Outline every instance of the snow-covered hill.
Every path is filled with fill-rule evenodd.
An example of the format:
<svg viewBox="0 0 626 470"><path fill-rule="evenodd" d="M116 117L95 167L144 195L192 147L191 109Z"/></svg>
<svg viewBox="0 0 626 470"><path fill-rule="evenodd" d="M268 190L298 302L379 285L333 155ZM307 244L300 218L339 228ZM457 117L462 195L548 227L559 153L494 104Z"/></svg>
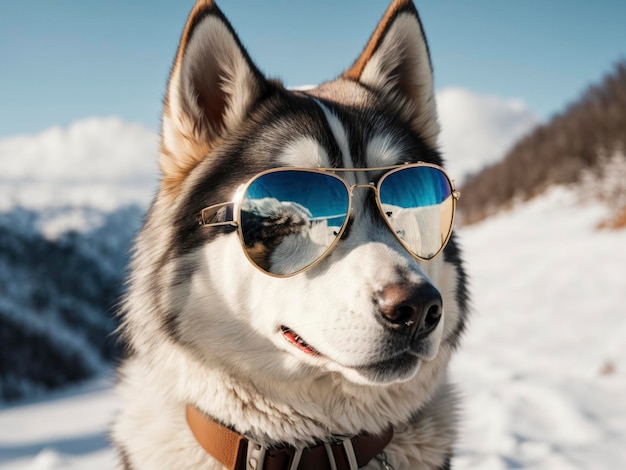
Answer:
<svg viewBox="0 0 626 470"><path fill-rule="evenodd" d="M562 188L555 188L540 197L462 231L472 282L475 314L460 354L452 364L452 376L462 389L464 404L464 429L457 460L457 469L616 470L626 468L626 277L626 231L599 231L594 227L609 214L609 209L599 204L581 205L579 194Z"/></svg>
<svg viewBox="0 0 626 470"><path fill-rule="evenodd" d="M475 226L460 230L472 282L474 314L462 347L450 370L461 391L463 403L463 428L454 469L614 470L626 468L626 280L626 231L597 231L594 226L605 217L608 209L598 204L581 205L575 192L556 187L544 195ZM105 440L106 427L116 409L116 398L106 378L85 387L38 402L13 405L0 410L0 469L48 470L53 469L110 469L115 459Z"/></svg>
<svg viewBox="0 0 626 470"><path fill-rule="evenodd" d="M110 212L87 207L56 207L41 212L17 208L0 214L0 401L39 395L49 390L91 377L107 369L118 348L112 334L115 327L113 308L121 293L125 267L128 261L131 240L141 220L143 209L136 206L126 206Z"/></svg>

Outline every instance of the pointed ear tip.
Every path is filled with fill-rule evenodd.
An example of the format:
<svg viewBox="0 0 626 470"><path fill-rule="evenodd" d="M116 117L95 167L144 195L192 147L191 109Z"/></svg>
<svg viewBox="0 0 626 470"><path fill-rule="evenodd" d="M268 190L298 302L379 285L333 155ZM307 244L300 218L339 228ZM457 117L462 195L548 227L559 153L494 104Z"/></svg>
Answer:
<svg viewBox="0 0 626 470"><path fill-rule="evenodd" d="M190 16L189 14L190 19L194 18L198 15L207 11L216 10L220 11L217 5L214 0L196 0L196 1L191 11Z"/></svg>
<svg viewBox="0 0 626 470"><path fill-rule="evenodd" d="M412 5L414 1L410 0L392 0L392 5L399 7L410 5Z"/></svg>
<svg viewBox="0 0 626 470"><path fill-rule="evenodd" d="M195 5L197 6L195 7L214 8L216 7L216 3L212 0L197 0Z"/></svg>
<svg viewBox="0 0 626 470"><path fill-rule="evenodd" d="M361 55L350 68L345 71L340 77L350 80L359 80L365 66L375 51L377 44L381 42L386 31L392 26L397 15L401 13L401 10L407 9L407 11L417 15L417 10L414 4L413 0L392 0L369 41Z"/></svg>
<svg viewBox="0 0 626 470"><path fill-rule="evenodd" d="M409 8L416 9L415 5L413 1L414 0L392 0L388 9L388 13L397 11L403 8Z"/></svg>

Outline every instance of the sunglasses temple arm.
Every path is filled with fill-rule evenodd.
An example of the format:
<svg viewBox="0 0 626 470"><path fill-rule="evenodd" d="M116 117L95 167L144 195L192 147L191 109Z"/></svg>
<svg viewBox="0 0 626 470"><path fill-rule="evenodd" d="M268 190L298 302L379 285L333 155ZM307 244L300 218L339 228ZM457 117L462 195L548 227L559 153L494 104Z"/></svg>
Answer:
<svg viewBox="0 0 626 470"><path fill-rule="evenodd" d="M221 203L209 206L203 209L200 214L199 223L200 225L209 227L218 226L223 226L227 225L236 226L237 224L234 220L234 202L227 202L225 203Z"/></svg>

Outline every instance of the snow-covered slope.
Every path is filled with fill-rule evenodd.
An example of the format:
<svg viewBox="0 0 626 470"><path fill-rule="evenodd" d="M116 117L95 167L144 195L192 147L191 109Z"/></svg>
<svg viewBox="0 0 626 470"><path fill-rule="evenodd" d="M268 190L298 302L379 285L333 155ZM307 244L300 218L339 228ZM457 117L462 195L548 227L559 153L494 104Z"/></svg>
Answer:
<svg viewBox="0 0 626 470"><path fill-rule="evenodd" d="M78 388L74 388L62 393L56 393L43 401L24 404L0 409L0 470L46 470L50 469L77 470L109 470L115 468L115 459L107 441L107 428L115 411L116 399L110 387L110 379L105 377Z"/></svg>
<svg viewBox="0 0 626 470"><path fill-rule="evenodd" d="M607 215L607 209L599 205L579 206L577 194L558 187L543 196L462 231L472 282L475 313L461 352L452 365L452 376L462 389L464 406L464 429L457 460L457 469L482 469L610 470L626 468L626 231L597 231L594 226Z"/></svg>
<svg viewBox="0 0 626 470"><path fill-rule="evenodd" d="M626 468L626 279L626 231L597 231L594 227L607 211L600 205L581 206L573 192L556 188L549 193L480 224L460 230L472 282L474 314L461 350L451 366L451 375L461 390L463 406L463 428L454 469L614 470ZM0 410L0 469L110 469L114 458L106 443L105 432L117 404L114 392L100 381L83 388L42 402L13 405Z"/></svg>
<svg viewBox="0 0 626 470"><path fill-rule="evenodd" d="M52 208L42 212L17 208L0 214L0 400L10 400L22 397L30 397L90 377L107 369L118 348L112 334L115 324L112 312L121 292L132 237L139 225L144 208L129 205L110 212L84 207Z"/></svg>

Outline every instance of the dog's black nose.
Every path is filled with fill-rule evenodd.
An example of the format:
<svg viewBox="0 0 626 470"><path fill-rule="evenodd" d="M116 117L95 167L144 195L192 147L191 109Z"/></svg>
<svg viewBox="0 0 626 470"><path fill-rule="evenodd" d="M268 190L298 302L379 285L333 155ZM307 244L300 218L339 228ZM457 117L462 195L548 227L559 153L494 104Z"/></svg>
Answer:
<svg viewBox="0 0 626 470"><path fill-rule="evenodd" d="M400 333L417 337L423 337L429 334L437 327L442 315L442 299L439 291L430 284L423 284L419 285L402 283L404 284L392 284L387 286L378 294L377 298L380 314L385 325Z"/></svg>

